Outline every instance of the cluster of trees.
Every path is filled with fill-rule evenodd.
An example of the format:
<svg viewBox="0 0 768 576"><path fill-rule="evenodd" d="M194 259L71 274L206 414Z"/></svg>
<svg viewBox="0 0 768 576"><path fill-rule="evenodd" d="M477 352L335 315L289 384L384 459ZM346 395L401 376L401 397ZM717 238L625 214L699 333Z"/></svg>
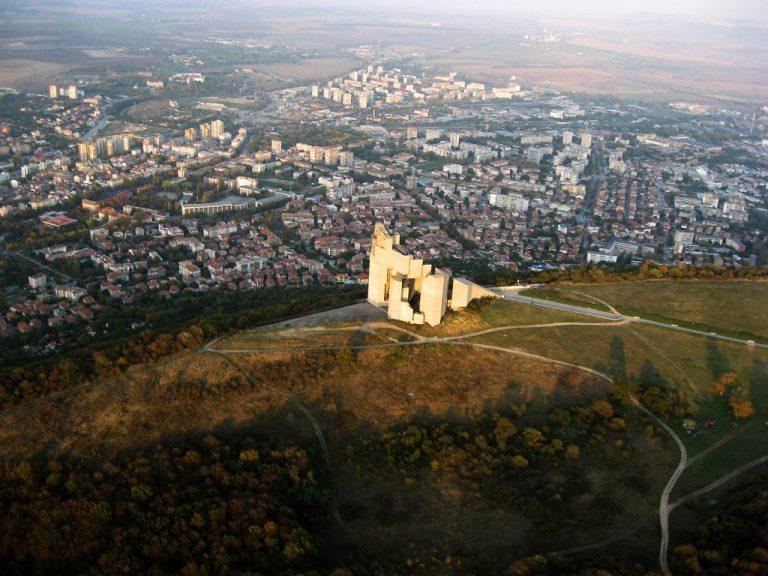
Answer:
<svg viewBox="0 0 768 576"><path fill-rule="evenodd" d="M349 442L344 451L359 466L368 466L372 473L384 469L402 477L406 485L415 485L429 474L449 478L473 497L521 510L544 543L548 537L557 537L564 529L600 523L609 525L621 511L621 504L608 493L596 494L588 476L589 470L581 461L588 453L590 462L630 468L633 457L637 455L638 445L631 437L627 419L637 417L618 396L582 399L574 404L552 408L543 413L538 405L519 403L491 412L484 412L469 420L436 422L432 419L391 428L383 434L363 435ZM650 484L637 477L632 484L641 492L651 490ZM649 386L644 392L662 397L665 392ZM650 435L657 434L651 426Z"/></svg>
<svg viewBox="0 0 768 576"><path fill-rule="evenodd" d="M27 252L56 244L62 244L83 242L88 239L88 225L89 215L77 206L78 200L70 199L56 208L67 212L79 222L63 229L52 229L43 227L36 217L50 209L46 208L15 213L0 220L0 235L5 236L4 248L8 250L15 250Z"/></svg>
<svg viewBox="0 0 768 576"><path fill-rule="evenodd" d="M717 395L723 398L726 407L730 409L732 414L736 419L740 420L748 418L755 414L752 402L746 397L749 391L739 384L737 373L727 372L716 379L714 383L714 388Z"/></svg>
<svg viewBox="0 0 768 576"><path fill-rule="evenodd" d="M34 115L29 109L29 97L24 93L15 94L13 93L0 94L0 115L7 123L15 126L19 126L19 130L23 130L30 127L35 126Z"/></svg>
<svg viewBox="0 0 768 576"><path fill-rule="evenodd" d="M5 289L12 286L25 286L29 275L36 273L38 269L34 264L22 259L0 255L0 303L5 295ZM0 312L5 310L4 306L0 305Z"/></svg>
<svg viewBox="0 0 768 576"><path fill-rule="evenodd" d="M324 554L321 532L331 521L330 497L313 456L291 442L278 443L255 435L224 435L218 434L158 445L99 463L71 456L0 464L0 562L4 574L116 574L179 574L190 576L209 574L330 574L335 567L330 554Z"/></svg>
<svg viewBox="0 0 768 576"><path fill-rule="evenodd" d="M601 555L593 559L586 559L575 556L549 555L550 556L536 555L517 560L504 571L504 576L656 576L661 573L650 570L641 563L607 555Z"/></svg>
<svg viewBox="0 0 768 576"><path fill-rule="evenodd" d="M0 370L0 407L5 407L81 384L91 379L121 371L132 365L156 361L162 357L199 346L207 340L231 330L238 330L357 302L362 296L361 288L355 286L329 289L264 290L240 293L225 292L186 295L173 300L172 306L162 305L153 300L105 313L101 321L110 325L110 337L106 336L96 343L90 340L77 347L52 357L31 362L25 359L23 352L4 354L5 367ZM137 321L148 322L153 328L131 333L130 324Z"/></svg>
<svg viewBox="0 0 768 576"><path fill-rule="evenodd" d="M694 279L717 280L746 279L768 277L768 268L750 268L736 269L717 266L709 264L702 267L697 267L692 265L678 266L668 266L651 261L647 261L640 266L591 266L541 272L530 277L531 282L542 283L562 282L583 283L603 283L661 279Z"/></svg>
<svg viewBox="0 0 768 576"><path fill-rule="evenodd" d="M671 566L673 573L683 576L705 574L709 576L743 576L761 574L768 574L768 533L765 528L768 524L768 475L763 473L731 496L722 506L698 511L704 517L690 530L683 543L673 548L671 556Z"/></svg>

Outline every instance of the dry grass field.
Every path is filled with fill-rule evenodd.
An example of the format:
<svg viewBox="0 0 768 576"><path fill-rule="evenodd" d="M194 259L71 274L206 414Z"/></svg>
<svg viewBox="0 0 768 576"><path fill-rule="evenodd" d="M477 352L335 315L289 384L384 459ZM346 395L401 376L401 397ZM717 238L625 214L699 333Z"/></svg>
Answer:
<svg viewBox="0 0 768 576"><path fill-rule="evenodd" d="M302 60L298 62L269 64L260 64L253 67L259 73L275 75L284 79L298 82L319 81L341 75L353 69L357 64L352 58L338 57L329 57L327 58L313 58Z"/></svg>
<svg viewBox="0 0 768 576"><path fill-rule="evenodd" d="M113 451L156 441L165 435L240 423L284 406L287 399L279 393L245 383L242 370L307 403L332 411L343 408L354 414L355 418L380 428L425 412L441 417L477 414L490 404L516 398L529 398L557 393L556 384L563 373L563 368L494 352L450 347L420 347L416 349L365 350L354 353L354 361L339 364L334 352L249 354L226 357L216 354L184 353L157 364L137 366L120 375L89 384L0 413L0 457L33 453L40 449L54 453L76 450L85 454L94 449Z"/></svg>
<svg viewBox="0 0 768 576"><path fill-rule="evenodd" d="M665 280L640 282L569 286L564 284L556 290L564 296L578 298L577 292L592 295L622 310L627 314L646 313L679 321L691 322L731 331L768 337L768 313L763 310L768 297L768 281L669 281Z"/></svg>
<svg viewBox="0 0 768 576"><path fill-rule="evenodd" d="M416 326L394 322L400 327L426 337L445 337L462 335L487 329L510 325L515 326L533 325L566 322L601 322L601 319L590 319L578 314L549 309L544 309L521 303L498 300L478 302L470 308L458 311L449 311L439 326Z"/></svg>
<svg viewBox="0 0 768 576"><path fill-rule="evenodd" d="M431 51L427 60L445 70L454 70L493 84L503 83L511 76L518 76L524 84L553 88L559 90L640 98L655 101L682 97L696 99L763 101L768 95L763 71L767 63L765 42L751 43L734 38L685 38L668 30L637 30L617 24L615 29L594 23L560 22L561 37L558 42L544 43L522 39L519 35L490 33L481 40L467 43L446 52Z"/></svg>
<svg viewBox="0 0 768 576"><path fill-rule="evenodd" d="M546 422L546 414L555 407L587 406L608 396L607 382L552 364L505 353L446 345L335 352L218 355L185 353L158 364L137 367L124 374L0 413L0 459L14 459L35 454L49 458L68 453L98 459L149 446L160 440L253 427L275 438L289 438L311 447L318 441L303 409L315 414L329 450L340 513L349 529L375 554L390 559L462 549L462 555L479 562L477 570L504 565L523 554L596 541L653 511L658 490L672 464L673 454L661 436L648 437L640 433L647 420L632 411L621 423L630 436L621 451L608 442L584 449L581 460L564 469L561 457L554 459L548 487L569 485L575 472L580 476L580 496L567 502L573 521L582 524L596 505L607 512L606 521L575 531L572 525L552 530L543 539L532 526L530 515L513 497L516 489L506 480L494 490L492 477L478 483L460 473L462 461L475 451L470 447L445 453L445 460L416 467L407 477L385 464L368 465L362 457L371 441L377 447L397 431L414 426L468 428L519 405L531 418ZM641 479L650 470L657 470L650 481ZM626 449L633 454L631 461L619 454ZM522 475L510 481L524 486Z"/></svg>
<svg viewBox="0 0 768 576"><path fill-rule="evenodd" d="M14 59L0 60L0 87L5 87L39 89L53 81L61 74L73 68L73 66L61 63Z"/></svg>
<svg viewBox="0 0 768 576"><path fill-rule="evenodd" d="M172 110L168 99L154 99L136 103L125 109L122 113L122 117L134 122L145 122L159 118L165 115Z"/></svg>
<svg viewBox="0 0 768 576"><path fill-rule="evenodd" d="M232 349L271 350L276 350L288 348L314 348L356 346L389 342L386 338L379 335L361 331L354 328L345 329L341 326L333 326L331 331L312 331L292 329L259 329L241 332L216 343L214 348L224 350Z"/></svg>

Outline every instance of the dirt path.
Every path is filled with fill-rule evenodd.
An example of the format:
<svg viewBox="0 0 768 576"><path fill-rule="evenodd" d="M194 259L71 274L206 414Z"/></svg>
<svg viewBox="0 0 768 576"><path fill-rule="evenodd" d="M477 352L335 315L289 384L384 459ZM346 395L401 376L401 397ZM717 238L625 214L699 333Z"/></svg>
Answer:
<svg viewBox="0 0 768 576"><path fill-rule="evenodd" d="M670 511L690 500L696 497L711 491L721 486L740 475L756 467L768 462L768 454L754 460L742 466L707 485L685 496L680 498L671 504Z"/></svg>
<svg viewBox="0 0 768 576"><path fill-rule="evenodd" d="M680 437L664 422L644 406L635 398L630 396L631 401L639 408L650 417L670 435L678 446L680 453L680 459L678 465L666 485L662 492L659 509L660 526L662 535L659 553L659 561L663 574L670 574L668 563L669 529L669 516L672 509L669 504L670 495L676 484L686 467L688 459L687 455L687 451Z"/></svg>

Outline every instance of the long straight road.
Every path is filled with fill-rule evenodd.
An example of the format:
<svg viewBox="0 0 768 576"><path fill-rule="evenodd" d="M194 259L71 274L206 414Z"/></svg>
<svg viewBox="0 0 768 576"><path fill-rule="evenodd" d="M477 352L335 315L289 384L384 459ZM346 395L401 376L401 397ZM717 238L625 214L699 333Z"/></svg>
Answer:
<svg viewBox="0 0 768 576"><path fill-rule="evenodd" d="M4 250L0 249L0 253L1 253L9 257L15 257L21 259L38 267L53 275L59 276L61 278L66 282L72 282L73 280L71 277L64 273L42 263L17 251Z"/></svg>
<svg viewBox="0 0 768 576"><path fill-rule="evenodd" d="M657 321L600 310L547 300L521 294L517 291L507 290L495 287L492 291L503 299L558 310L614 321L622 320L635 323L648 325L706 337L738 344L764 349L768 349L768 345L752 341L685 327L674 324Z"/></svg>

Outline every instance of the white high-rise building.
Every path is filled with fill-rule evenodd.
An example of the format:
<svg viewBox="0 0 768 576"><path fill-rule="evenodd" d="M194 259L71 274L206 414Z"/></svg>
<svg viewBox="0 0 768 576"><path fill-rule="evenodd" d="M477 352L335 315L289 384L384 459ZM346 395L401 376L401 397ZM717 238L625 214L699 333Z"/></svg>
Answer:
<svg viewBox="0 0 768 576"><path fill-rule="evenodd" d="M581 146L585 148L590 148L592 144L592 136L589 132L585 132L581 134Z"/></svg>
<svg viewBox="0 0 768 576"><path fill-rule="evenodd" d="M224 129L224 124L222 120L215 120L210 123L210 138L216 138L220 137L223 133Z"/></svg>

